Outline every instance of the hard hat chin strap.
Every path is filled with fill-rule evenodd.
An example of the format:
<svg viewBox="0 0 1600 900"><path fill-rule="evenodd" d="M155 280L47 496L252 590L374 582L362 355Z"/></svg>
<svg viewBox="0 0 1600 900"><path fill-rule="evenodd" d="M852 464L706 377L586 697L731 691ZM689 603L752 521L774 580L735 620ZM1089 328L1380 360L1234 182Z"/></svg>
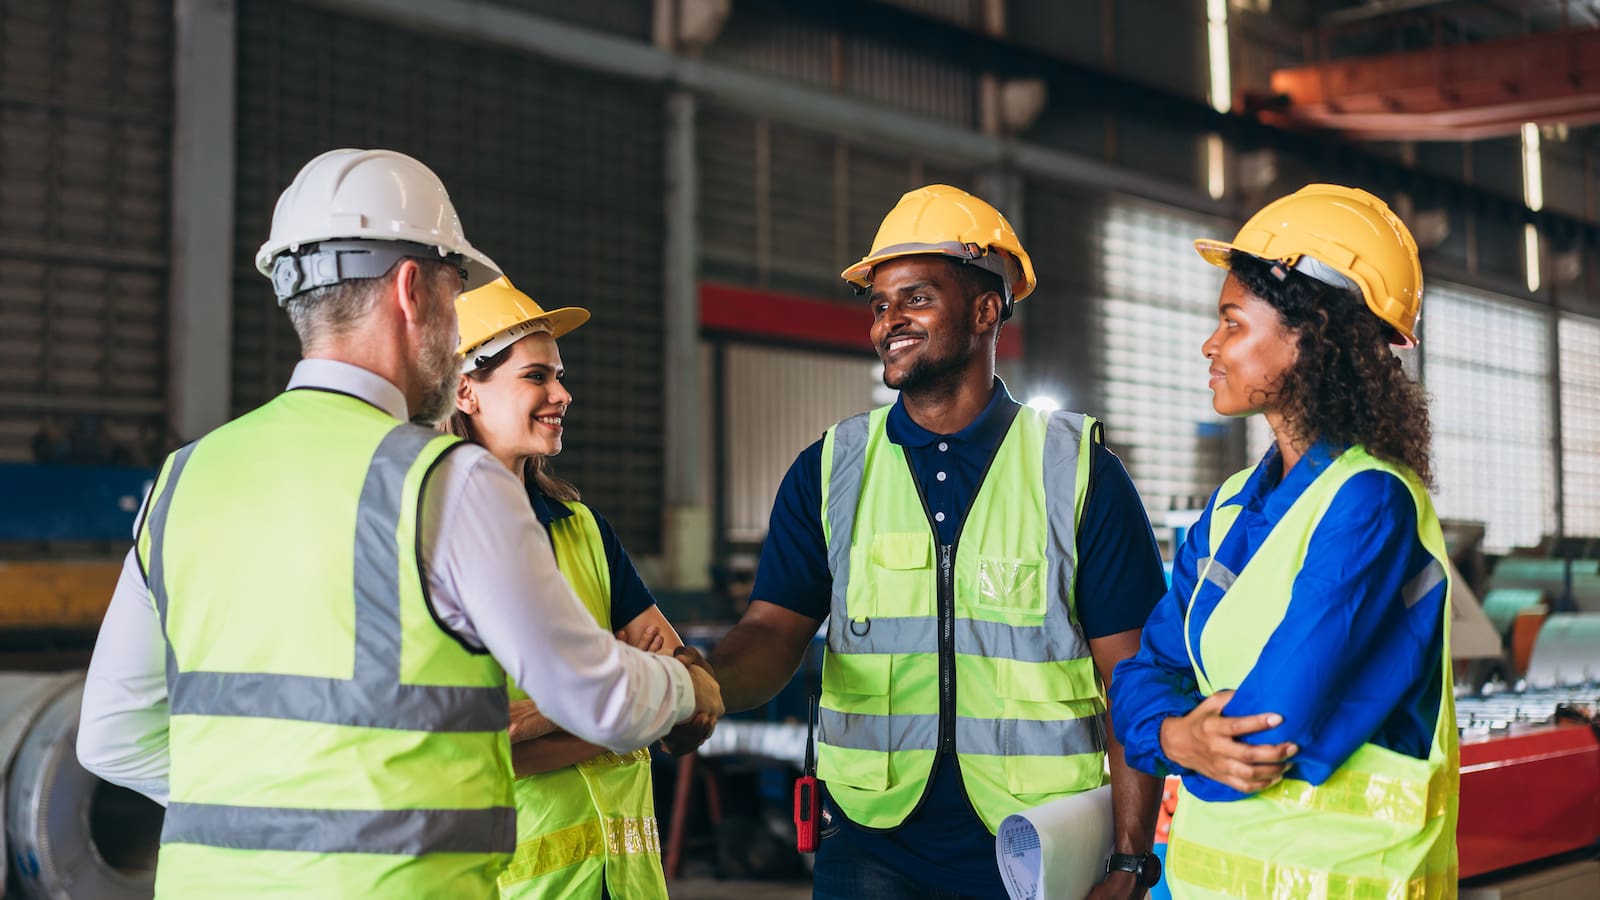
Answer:
<svg viewBox="0 0 1600 900"><path fill-rule="evenodd" d="M442 254L438 247L406 241L335 240L304 245L298 252L285 252L274 261L271 275L274 291L280 307L294 297L309 291L351 280L383 277L399 260L408 258L440 261L456 266L464 283L468 274L462 269L463 257L458 254Z"/></svg>

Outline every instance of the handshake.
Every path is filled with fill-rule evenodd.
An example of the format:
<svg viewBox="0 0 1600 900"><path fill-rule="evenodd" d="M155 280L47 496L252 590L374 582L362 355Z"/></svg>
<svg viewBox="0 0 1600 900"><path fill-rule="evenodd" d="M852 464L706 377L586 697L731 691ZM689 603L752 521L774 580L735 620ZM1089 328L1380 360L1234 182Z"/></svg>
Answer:
<svg viewBox="0 0 1600 900"><path fill-rule="evenodd" d="M699 651L690 646L680 646L673 651L673 656L685 665L693 683L695 699L694 713L691 717L675 725L661 741L662 749L674 755L684 755L692 752L708 739L725 711L720 688L711 665Z"/></svg>

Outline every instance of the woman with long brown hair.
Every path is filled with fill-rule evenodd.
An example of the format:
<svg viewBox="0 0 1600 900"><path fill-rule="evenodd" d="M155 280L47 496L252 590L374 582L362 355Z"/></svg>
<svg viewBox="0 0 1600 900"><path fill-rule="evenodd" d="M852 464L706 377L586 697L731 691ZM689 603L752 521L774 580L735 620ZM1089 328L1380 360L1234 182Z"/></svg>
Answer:
<svg viewBox="0 0 1600 900"><path fill-rule="evenodd" d="M1449 579L1444 544L1429 496L1429 420L1425 397L1390 346L1414 346L1423 285L1417 248L1407 228L1381 200L1363 190L1312 184L1256 213L1232 242L1197 240L1201 255L1228 271L1218 302L1218 328L1203 344L1215 411L1228 416L1264 415L1276 440L1261 461L1225 481L1175 557L1171 589L1146 624L1139 653L1117 667L1110 689L1114 725L1132 767L1156 774L1180 774L1183 783L1168 848L1167 881L1175 898L1356 896L1427 898L1454 896L1457 757L1448 644Z"/></svg>
<svg viewBox="0 0 1600 900"><path fill-rule="evenodd" d="M460 296L457 303L463 361L450 431L481 445L524 482L533 511L548 532L558 566L595 619L622 640L646 650L671 652L682 643L655 603L608 522L582 502L577 488L552 474L548 460L561 452L565 418L573 398L562 382L565 371L556 340L588 321L590 313L578 308L546 310L504 278ZM555 729L519 691L513 691L512 752L518 828L517 854L499 880L501 898L666 897L652 797L649 752L642 748L622 756Z"/></svg>

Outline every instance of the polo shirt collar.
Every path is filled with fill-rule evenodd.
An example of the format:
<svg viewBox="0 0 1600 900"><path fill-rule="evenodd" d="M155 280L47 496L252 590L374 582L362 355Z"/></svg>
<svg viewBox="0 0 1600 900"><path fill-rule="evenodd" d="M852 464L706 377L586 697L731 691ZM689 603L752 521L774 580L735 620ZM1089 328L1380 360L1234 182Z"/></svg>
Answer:
<svg viewBox="0 0 1600 900"><path fill-rule="evenodd" d="M548 527L551 522L569 517L575 513L563 503L545 495L531 481L526 485L526 490L536 517L541 524Z"/></svg>
<svg viewBox="0 0 1600 900"><path fill-rule="evenodd" d="M923 448L937 441L946 441L985 447L995 446L1009 426L1011 417L1007 415L1008 407L1017 405L1001 379L996 375L991 397L985 409L967 426L952 434L940 435L926 429L916 423L905 408L903 398L898 398L887 415L886 432L891 443L910 448Z"/></svg>

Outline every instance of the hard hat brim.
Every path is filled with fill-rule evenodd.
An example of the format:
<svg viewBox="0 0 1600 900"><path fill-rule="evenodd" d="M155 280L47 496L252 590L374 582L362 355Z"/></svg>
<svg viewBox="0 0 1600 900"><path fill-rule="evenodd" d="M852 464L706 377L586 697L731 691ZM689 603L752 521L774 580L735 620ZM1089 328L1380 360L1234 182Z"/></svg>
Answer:
<svg viewBox="0 0 1600 900"><path fill-rule="evenodd" d="M1209 239L1198 239L1193 242L1195 248L1199 255L1209 263L1220 268L1229 269L1229 255L1236 249L1234 245L1226 242Z"/></svg>
<svg viewBox="0 0 1600 900"><path fill-rule="evenodd" d="M576 307L566 307L548 311L512 323L470 346L462 345L458 347L458 355L467 356L493 343L509 332L516 330L530 322L541 321L548 325L548 331L542 330L528 334L548 333L553 339L560 339L588 322L592 315L587 309Z"/></svg>

